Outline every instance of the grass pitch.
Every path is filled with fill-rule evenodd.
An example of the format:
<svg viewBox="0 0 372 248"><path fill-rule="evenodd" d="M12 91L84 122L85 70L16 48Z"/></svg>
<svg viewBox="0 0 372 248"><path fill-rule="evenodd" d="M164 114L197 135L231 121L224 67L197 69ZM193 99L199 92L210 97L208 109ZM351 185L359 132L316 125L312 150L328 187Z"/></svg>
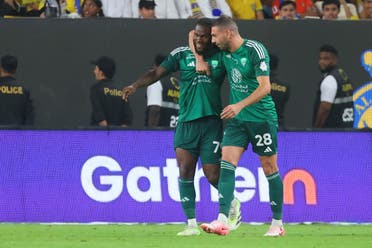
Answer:
<svg viewBox="0 0 372 248"><path fill-rule="evenodd" d="M351 248L372 248L372 225L333 225L323 224L301 225L285 225L287 236L278 238L262 237L269 225L254 225L242 224L240 228L229 235L225 237L203 233L199 236L187 237L177 237L175 234L183 229L183 225L89 225L63 225L17 224L0 224L0 248L89 248L124 248L128 247L133 248L141 247L156 248L164 247L177 248L190 248L194 247L203 248L228 248L237 247L251 248L255 247L264 248L268 247L279 248Z"/></svg>

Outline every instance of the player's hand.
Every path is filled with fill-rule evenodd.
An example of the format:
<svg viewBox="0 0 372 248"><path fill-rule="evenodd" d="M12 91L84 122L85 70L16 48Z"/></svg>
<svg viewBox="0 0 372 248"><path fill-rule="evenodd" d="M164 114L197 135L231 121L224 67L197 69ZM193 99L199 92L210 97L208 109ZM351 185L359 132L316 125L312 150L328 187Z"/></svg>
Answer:
<svg viewBox="0 0 372 248"><path fill-rule="evenodd" d="M205 74L209 76L211 75L210 68L209 64L203 60L198 60L197 58L196 63L196 72L199 73Z"/></svg>
<svg viewBox="0 0 372 248"><path fill-rule="evenodd" d="M128 101L128 97L133 94L135 93L136 89L136 87L132 85L130 85L128 86L123 88L122 90L123 94L122 98L124 99L122 100Z"/></svg>
<svg viewBox="0 0 372 248"><path fill-rule="evenodd" d="M238 115L242 108L239 104L233 104L226 106L222 111L220 117L221 115L221 119L228 119L233 118L237 115Z"/></svg>

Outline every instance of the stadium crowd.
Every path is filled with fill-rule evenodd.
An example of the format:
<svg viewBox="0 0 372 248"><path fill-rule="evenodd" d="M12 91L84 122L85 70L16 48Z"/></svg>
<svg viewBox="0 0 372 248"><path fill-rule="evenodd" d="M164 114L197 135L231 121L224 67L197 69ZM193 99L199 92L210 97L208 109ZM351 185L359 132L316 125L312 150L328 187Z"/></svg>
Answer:
<svg viewBox="0 0 372 248"><path fill-rule="evenodd" d="M121 18L145 18L176 19L199 18L204 16L210 18L216 18L223 14L235 18L233 19L250 20L274 19L279 20L296 20L306 18L342 20L372 19L372 0L326 0L322 1L316 0L0 0L0 17L10 18L15 17L32 17L43 18L48 17L71 18L87 18L98 17Z"/></svg>

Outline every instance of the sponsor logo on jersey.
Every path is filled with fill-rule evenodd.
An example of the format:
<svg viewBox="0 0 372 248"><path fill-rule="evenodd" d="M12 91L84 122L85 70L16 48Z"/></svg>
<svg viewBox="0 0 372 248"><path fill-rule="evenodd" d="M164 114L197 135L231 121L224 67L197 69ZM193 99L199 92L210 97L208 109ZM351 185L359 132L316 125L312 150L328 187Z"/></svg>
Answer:
<svg viewBox="0 0 372 248"><path fill-rule="evenodd" d="M265 153L272 152L272 149L269 147L267 147L264 151Z"/></svg>
<svg viewBox="0 0 372 248"><path fill-rule="evenodd" d="M232 70L231 77L234 83L240 83L242 80L242 76L240 72L237 68L235 68Z"/></svg>
<svg viewBox="0 0 372 248"><path fill-rule="evenodd" d="M186 65L189 67L195 67L195 62L193 61L189 63Z"/></svg>

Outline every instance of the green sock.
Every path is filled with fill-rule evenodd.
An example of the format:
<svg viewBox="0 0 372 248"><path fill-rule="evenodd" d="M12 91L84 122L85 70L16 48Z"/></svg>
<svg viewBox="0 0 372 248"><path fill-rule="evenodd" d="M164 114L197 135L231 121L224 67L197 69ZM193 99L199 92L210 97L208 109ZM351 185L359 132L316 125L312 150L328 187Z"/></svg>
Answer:
<svg viewBox="0 0 372 248"><path fill-rule="evenodd" d="M282 180L278 172L276 172L271 175L268 175L267 178L269 185L269 195L271 208L273 215L273 219L280 220L282 219L282 215L283 195L283 185Z"/></svg>
<svg viewBox="0 0 372 248"><path fill-rule="evenodd" d="M179 188L181 203L184 212L187 218L187 219L191 219L195 218L196 214L195 213L195 199L196 195L194 185L194 181L189 179L184 179L180 178L179 181Z"/></svg>
<svg viewBox="0 0 372 248"><path fill-rule="evenodd" d="M219 180L218 186L219 194L219 213L222 213L228 216L230 208L231 202L234 196L235 182L235 171L236 167L232 164L228 162L222 160L221 163L220 175Z"/></svg>

